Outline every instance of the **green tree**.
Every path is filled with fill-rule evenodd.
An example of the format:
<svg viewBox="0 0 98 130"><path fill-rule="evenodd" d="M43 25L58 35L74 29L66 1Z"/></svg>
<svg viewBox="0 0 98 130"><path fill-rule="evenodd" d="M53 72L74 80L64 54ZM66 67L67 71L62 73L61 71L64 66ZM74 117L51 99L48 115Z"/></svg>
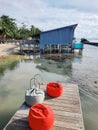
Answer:
<svg viewBox="0 0 98 130"><path fill-rule="evenodd" d="M22 23L22 26L19 30L19 37L22 39L26 39L31 35L31 31L28 29L24 23Z"/></svg>
<svg viewBox="0 0 98 130"><path fill-rule="evenodd" d="M3 38L17 38L18 36L18 28L15 22L15 19L10 18L9 16L3 15L0 17L0 36L1 34Z"/></svg>
<svg viewBox="0 0 98 130"><path fill-rule="evenodd" d="M29 30L27 27L24 23L22 23L22 27L20 28L18 28L16 23L15 22L16 20L9 17L10 16L2 15L0 18L0 36L2 36L2 38L6 38L19 39L19 38L22 39L26 39L30 36L34 36L33 37L40 33L42 31L38 28L36 28L33 24Z"/></svg>
<svg viewBox="0 0 98 130"><path fill-rule="evenodd" d="M31 32L32 36L34 36L40 33L42 31L38 28L37 28L33 25L31 25Z"/></svg>

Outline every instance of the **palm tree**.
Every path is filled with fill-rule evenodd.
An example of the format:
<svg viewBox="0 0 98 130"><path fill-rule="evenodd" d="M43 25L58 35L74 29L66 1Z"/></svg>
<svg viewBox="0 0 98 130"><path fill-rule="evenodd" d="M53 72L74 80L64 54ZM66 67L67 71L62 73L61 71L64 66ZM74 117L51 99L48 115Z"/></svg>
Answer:
<svg viewBox="0 0 98 130"><path fill-rule="evenodd" d="M2 38L10 38L14 39L12 38L17 39L17 38L26 39L30 36L35 36L41 32L42 31L38 28L36 28L33 24L29 30L23 22L22 25L22 26L19 30L18 28L16 22L15 24L15 19L10 18L9 16L3 15L0 17L0 36L2 36Z"/></svg>
<svg viewBox="0 0 98 130"><path fill-rule="evenodd" d="M0 36L1 34L3 38L13 38L17 37L18 33L18 28L15 22L15 19L10 18L9 16L3 15L0 17Z"/></svg>
<svg viewBox="0 0 98 130"><path fill-rule="evenodd" d="M22 26L19 30L19 34L21 39L27 39L31 34L31 32L23 22L22 25Z"/></svg>
<svg viewBox="0 0 98 130"><path fill-rule="evenodd" d="M33 36L34 36L40 33L42 31L38 28L37 28L33 25L31 25L31 32Z"/></svg>

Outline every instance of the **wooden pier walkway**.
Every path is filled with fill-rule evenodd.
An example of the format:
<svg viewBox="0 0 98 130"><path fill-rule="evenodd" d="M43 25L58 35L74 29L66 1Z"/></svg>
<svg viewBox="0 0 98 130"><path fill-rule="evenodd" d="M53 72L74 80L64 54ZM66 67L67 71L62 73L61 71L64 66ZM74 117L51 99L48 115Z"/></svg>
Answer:
<svg viewBox="0 0 98 130"><path fill-rule="evenodd" d="M44 102L44 104L49 105L54 111L55 117L55 121L53 126L51 130L84 130L83 115L82 116L81 104L79 95L78 86L75 84L68 84L62 83L63 87L64 85L64 90L63 95L57 98L51 98L47 96ZM11 119L4 129L2 130L30 130L28 123L28 116L29 108L24 102L21 107L19 109ZM45 84L44 87L45 89Z"/></svg>

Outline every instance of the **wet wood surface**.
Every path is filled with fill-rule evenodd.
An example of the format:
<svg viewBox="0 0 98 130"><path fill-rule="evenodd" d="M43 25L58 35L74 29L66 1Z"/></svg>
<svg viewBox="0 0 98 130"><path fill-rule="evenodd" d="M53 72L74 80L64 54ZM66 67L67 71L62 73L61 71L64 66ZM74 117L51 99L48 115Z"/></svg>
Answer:
<svg viewBox="0 0 98 130"><path fill-rule="evenodd" d="M80 98L78 88L79 87L75 84L70 84L62 83L64 90L62 96L56 98L52 98L50 97L46 94L46 99L44 100L44 104L49 105L54 111L55 117L55 121L53 127L52 126L51 130L84 130L83 116L82 113ZM28 114L30 107L27 106L24 102L19 109L11 119L8 124L7 124L3 130L30 130L28 122ZM46 84L45 84L41 86L41 87L45 88Z"/></svg>

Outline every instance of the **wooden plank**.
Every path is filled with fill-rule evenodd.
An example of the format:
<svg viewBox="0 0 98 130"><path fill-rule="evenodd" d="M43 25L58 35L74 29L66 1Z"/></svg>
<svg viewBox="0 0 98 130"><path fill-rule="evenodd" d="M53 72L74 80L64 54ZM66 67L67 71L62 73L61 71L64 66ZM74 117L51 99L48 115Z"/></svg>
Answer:
<svg viewBox="0 0 98 130"><path fill-rule="evenodd" d="M64 87L64 91L61 97L53 98L49 97L46 93L44 104L49 105L54 111L55 117L55 121L53 127L52 126L51 130L84 130L84 127L82 113L80 99L78 90L78 86L75 84L68 84L62 83L63 87ZM30 130L28 123L28 119L29 107L24 103L15 114L11 119L4 129L2 130ZM40 86L45 89L46 84Z"/></svg>

